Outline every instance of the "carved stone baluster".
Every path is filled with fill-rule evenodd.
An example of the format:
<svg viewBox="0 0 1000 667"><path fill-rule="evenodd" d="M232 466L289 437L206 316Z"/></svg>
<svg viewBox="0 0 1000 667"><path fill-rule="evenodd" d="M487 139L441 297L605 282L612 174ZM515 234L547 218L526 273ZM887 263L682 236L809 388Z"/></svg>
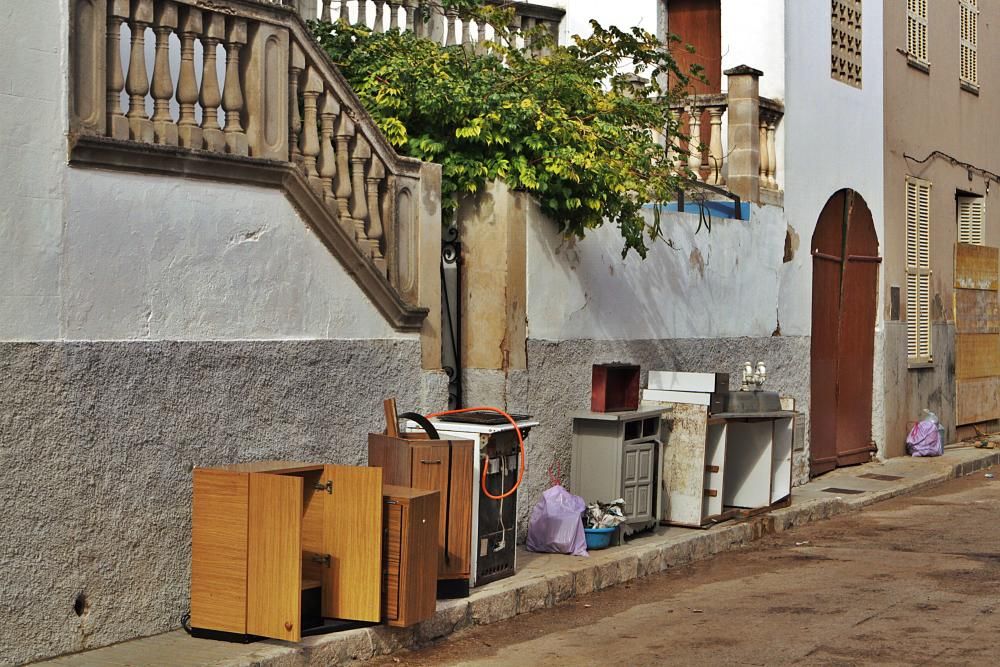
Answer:
<svg viewBox="0 0 1000 667"><path fill-rule="evenodd" d="M203 145L203 133L196 120L196 104L198 100L198 90L194 60L195 38L203 31L202 11L192 7L187 7L182 10L179 30L181 45L179 76L176 97L179 107L179 116L178 125L179 143L182 147L200 149Z"/></svg>
<svg viewBox="0 0 1000 667"><path fill-rule="evenodd" d="M304 54L298 43L292 42L290 51L289 72L289 125L290 133L289 137L290 155L290 162L297 163L301 161L301 153L299 147L300 134L302 125L299 101L299 83L301 74L305 66Z"/></svg>
<svg viewBox="0 0 1000 667"><path fill-rule="evenodd" d="M302 95L303 99L303 128L300 148L303 158L303 165L310 184L317 193L322 194L322 183L317 168L317 159L320 152L320 147L318 131L318 112L317 105L319 96L324 90L323 83L319 75L313 67L309 66L305 71Z"/></svg>
<svg viewBox="0 0 1000 667"><path fill-rule="evenodd" d="M205 148L210 151L223 152L226 147L226 137L219 123L218 112L222 99L217 70L217 47L225 35L225 17L220 14L211 14L205 25L202 39L203 47L203 67L201 91L199 100L203 110L202 126Z"/></svg>
<svg viewBox="0 0 1000 667"><path fill-rule="evenodd" d="M522 17L521 29L524 42L523 47L525 51L532 52L534 51L532 44L534 37L531 33L535 27L535 19L530 17Z"/></svg>
<svg viewBox="0 0 1000 667"><path fill-rule="evenodd" d="M774 189L778 189L778 183L776 178L777 170L776 139L777 118L773 114L769 119L768 125L767 144L768 163L769 167L767 181L767 187Z"/></svg>
<svg viewBox="0 0 1000 667"><path fill-rule="evenodd" d="M375 0L375 6L374 31L376 33L381 33L385 32L384 19L384 14L385 0Z"/></svg>
<svg viewBox="0 0 1000 667"><path fill-rule="evenodd" d="M330 22L331 18L331 10L330 6L334 0L322 0L321 20L325 22Z"/></svg>
<svg viewBox="0 0 1000 667"><path fill-rule="evenodd" d="M475 52L479 54L486 52L486 46L487 36L486 31L487 25L485 20L480 19L477 23L477 39Z"/></svg>
<svg viewBox="0 0 1000 667"><path fill-rule="evenodd" d="M700 172L702 161L700 142L700 132L702 108L693 105L688 108L689 119L688 162L688 166L696 178L701 179Z"/></svg>
<svg viewBox="0 0 1000 667"><path fill-rule="evenodd" d="M765 115L762 109L760 116L759 125L760 154L759 177L761 185L766 187L770 167L768 161L768 151L766 150L767 142L767 121Z"/></svg>
<svg viewBox="0 0 1000 667"><path fill-rule="evenodd" d="M354 223L356 240L363 248L367 247L365 230L369 217L367 198L365 190L365 176L366 166L371 156L371 149L366 139L361 134L356 134L353 150L350 157L351 167L351 217Z"/></svg>
<svg viewBox="0 0 1000 667"><path fill-rule="evenodd" d="M160 144L175 146L179 143L178 128L170 114L169 105L174 92L169 65L169 37L178 26L178 13L177 6L171 2L165 1L157 4L155 8L154 31L156 37L154 69L151 91L154 102L154 109L152 119L155 141Z"/></svg>
<svg viewBox="0 0 1000 667"><path fill-rule="evenodd" d="M388 0L390 9L390 20L389 29L394 30L399 29L399 9L403 4L403 0Z"/></svg>
<svg viewBox="0 0 1000 667"><path fill-rule="evenodd" d="M333 144L334 124L337 116L340 112L340 106L330 90L326 90L321 99L319 108L320 120L320 151L318 163L318 171L322 184L323 199L336 210L336 201L333 190L333 181L336 174L335 152Z"/></svg>
<svg viewBox="0 0 1000 667"><path fill-rule="evenodd" d="M349 11L349 0L340 0L340 7L339 18L345 22L350 24Z"/></svg>
<svg viewBox="0 0 1000 667"><path fill-rule="evenodd" d="M454 46L456 43L456 21L458 14L457 9L449 8L446 13L447 27L446 39L445 46Z"/></svg>
<svg viewBox="0 0 1000 667"><path fill-rule="evenodd" d="M469 49L473 48L472 24L471 20L467 17L463 19L462 36L462 43L464 48Z"/></svg>
<svg viewBox="0 0 1000 667"><path fill-rule="evenodd" d="M145 98L149 91L149 80L145 60L145 29L152 23L154 16L152 0L133 0L130 20L131 40L130 58L126 83L126 89L129 95L129 109L127 115L130 131L130 139L151 144L154 140L153 125L146 112Z"/></svg>
<svg viewBox="0 0 1000 667"><path fill-rule="evenodd" d="M369 252L381 272L385 275L385 262L382 250L382 242L384 234L380 210L380 188L385 178L385 169L380 159L373 157L369 167L366 179L367 206L369 214L369 223L367 227L367 236Z"/></svg>
<svg viewBox="0 0 1000 667"><path fill-rule="evenodd" d="M405 0L406 14L405 30L412 32L415 32L417 23L416 16L418 4L418 0Z"/></svg>
<svg viewBox="0 0 1000 667"><path fill-rule="evenodd" d="M355 126L345 109L341 109L335 132L336 146L336 159L335 194L340 220L346 231L354 235L354 230L349 208L351 194L350 161L350 140L354 134Z"/></svg>
<svg viewBox="0 0 1000 667"><path fill-rule="evenodd" d="M722 117L725 110L724 106L715 105L708 108L710 118L711 130L709 150L709 170L707 182L711 184L719 185L724 183L723 172L724 155L722 141Z"/></svg>
<svg viewBox="0 0 1000 667"><path fill-rule="evenodd" d="M367 0L357 0L357 18L356 23L367 27Z"/></svg>
<svg viewBox="0 0 1000 667"><path fill-rule="evenodd" d="M120 44L120 36L121 26L129 17L129 0L112 0L109 6L107 25L107 45L106 49L107 67L107 136L115 139L124 140L129 139L129 122L122 111L121 104L121 93L125 86L125 82L121 59Z"/></svg>
<svg viewBox="0 0 1000 667"><path fill-rule="evenodd" d="M248 138L242 126L241 115L244 108L244 97L242 87L240 61L240 53L247 40L247 23L244 19L230 18L225 43L227 57L224 90L222 102L226 120L225 131L227 153L245 156L249 155L249 147Z"/></svg>

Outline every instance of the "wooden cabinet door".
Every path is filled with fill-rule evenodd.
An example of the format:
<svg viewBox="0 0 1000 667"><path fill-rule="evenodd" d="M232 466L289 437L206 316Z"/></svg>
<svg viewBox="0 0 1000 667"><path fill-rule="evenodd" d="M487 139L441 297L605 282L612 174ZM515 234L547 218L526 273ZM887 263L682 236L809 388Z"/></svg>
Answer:
<svg viewBox="0 0 1000 667"><path fill-rule="evenodd" d="M301 477L258 473L250 473L249 478L248 510L247 607L247 634L298 642L301 637L301 597L302 563L301 528L303 509L303 481Z"/></svg>
<svg viewBox="0 0 1000 667"><path fill-rule="evenodd" d="M478 446L475 441L461 440L450 442L451 465L449 471L450 476L448 494L442 493L440 497L441 510L439 517L447 516L447 549L444 568L440 573L462 579L471 575L471 539L473 515L473 493L479 493L481 478L474 476L474 457L478 455Z"/></svg>
<svg viewBox="0 0 1000 667"><path fill-rule="evenodd" d="M382 548L382 486L383 472L381 468L327 465L325 469L325 480L332 482L332 493L328 496L325 511L325 544L331 560L323 579L323 616L331 618L379 623L381 614Z"/></svg>
<svg viewBox="0 0 1000 667"><path fill-rule="evenodd" d="M443 574L449 571L450 558L449 553L450 541L448 531L449 525L448 516L450 449L448 443L436 443L432 444L411 444L411 486L418 489L438 491L443 500L439 512L439 562L438 573Z"/></svg>

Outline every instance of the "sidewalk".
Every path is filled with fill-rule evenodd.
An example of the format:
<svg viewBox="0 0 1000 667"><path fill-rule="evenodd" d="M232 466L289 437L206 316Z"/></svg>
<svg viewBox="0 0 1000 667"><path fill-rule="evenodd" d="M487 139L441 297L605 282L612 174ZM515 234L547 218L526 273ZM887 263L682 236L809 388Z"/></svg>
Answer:
<svg viewBox="0 0 1000 667"><path fill-rule="evenodd" d="M366 659L435 640L468 626L490 624L521 614L552 606L578 596L742 546L766 535L855 510L879 501L932 486L952 478L967 475L1000 462L1000 449L982 449L958 445L947 448L943 457L932 459L913 459L905 457L838 470L794 489L791 506L738 523L727 523L705 530L664 526L621 547L593 553L589 558L535 554L519 551L517 575L485 586L464 600L439 601L435 617L411 629L396 629L378 626L309 638L298 644L268 640L248 645L193 639L181 630L34 664L58 667L316 667Z"/></svg>

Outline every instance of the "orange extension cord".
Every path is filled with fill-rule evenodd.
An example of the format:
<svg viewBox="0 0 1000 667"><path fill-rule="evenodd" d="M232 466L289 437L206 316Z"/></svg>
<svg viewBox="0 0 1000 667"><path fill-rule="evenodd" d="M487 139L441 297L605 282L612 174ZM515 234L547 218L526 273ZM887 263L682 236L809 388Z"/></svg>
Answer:
<svg viewBox="0 0 1000 667"><path fill-rule="evenodd" d="M488 466L484 464L482 473L481 484L483 493L489 498L495 500L501 500L514 494L522 482L525 469L526 454L523 437L515 419L507 413L497 408L483 406L481 407L474 407L438 412L426 415L427 419L448 415L477 411L489 411L497 413L503 416L514 426L514 430L518 440L520 451L519 471L517 481L511 489L498 495L493 495L487 490L486 483Z"/></svg>

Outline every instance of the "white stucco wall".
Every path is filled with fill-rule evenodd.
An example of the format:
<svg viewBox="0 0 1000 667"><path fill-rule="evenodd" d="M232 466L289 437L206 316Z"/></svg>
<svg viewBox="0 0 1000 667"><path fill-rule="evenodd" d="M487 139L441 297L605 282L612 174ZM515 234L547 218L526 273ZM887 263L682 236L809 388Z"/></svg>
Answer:
<svg viewBox="0 0 1000 667"><path fill-rule="evenodd" d="M883 239L884 219L882 137L883 101L882 9L879 3L865 3L863 13L862 40L863 88L858 89L836 81L830 76L830 7L824 0L786 0L786 112L782 122L788 140L784 148L786 218L801 240L801 246L793 261L784 267L780 298L790 315L782 324L783 331L790 334L809 333L811 313L811 260L809 245L818 215L829 197L840 188L852 188L861 194L871 209L879 238ZM881 328L881 308L876 327Z"/></svg>
<svg viewBox="0 0 1000 667"><path fill-rule="evenodd" d="M645 261L632 252L624 261L621 257L623 239L612 224L590 232L584 240L564 240L552 223L541 218L533 207L528 213L528 338L560 341L564 339L633 340L751 336L770 336L777 326L785 225L781 210L773 207L754 208L749 222L714 217L711 234L704 229L696 234L697 214L662 213L663 228L673 247L661 241L652 246Z"/></svg>
<svg viewBox="0 0 1000 667"><path fill-rule="evenodd" d="M65 0L0 3L0 144L0 340L200 340L337 338L416 338L393 330L280 191L168 177L71 168L67 167L68 7Z"/></svg>

